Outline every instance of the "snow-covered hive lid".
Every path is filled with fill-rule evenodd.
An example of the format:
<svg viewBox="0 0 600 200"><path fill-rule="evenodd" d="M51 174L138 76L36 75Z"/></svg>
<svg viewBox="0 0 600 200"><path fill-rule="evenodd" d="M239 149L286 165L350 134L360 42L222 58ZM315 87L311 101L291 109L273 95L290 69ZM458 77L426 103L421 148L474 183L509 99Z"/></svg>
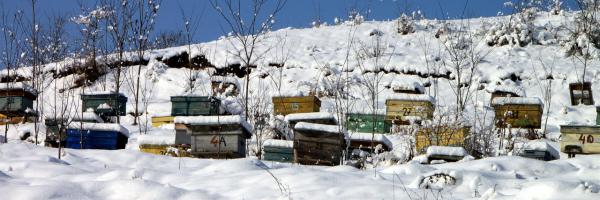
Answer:
<svg viewBox="0 0 600 200"><path fill-rule="evenodd" d="M431 146L427 148L426 152L427 156L435 155L450 156L454 156L463 157L467 155L467 154L466 150L462 147L441 146L440 146Z"/></svg>
<svg viewBox="0 0 600 200"><path fill-rule="evenodd" d="M395 91L413 91L422 94L425 90L423 86L420 82L420 81L414 78L402 77L404 78L399 79L395 79L389 83L390 88Z"/></svg>
<svg viewBox="0 0 600 200"><path fill-rule="evenodd" d="M247 131L252 132L252 126L242 117L238 115L228 115L224 116L179 116L174 118L174 123L178 123L190 125L233 125L238 124L244 127Z"/></svg>
<svg viewBox="0 0 600 200"><path fill-rule="evenodd" d="M90 96L97 95L110 95L119 94L117 95L125 97L125 95L123 93L119 92L118 93L115 91L86 91L81 94L82 95Z"/></svg>
<svg viewBox="0 0 600 200"><path fill-rule="evenodd" d="M72 117L71 116L72 121L87 121L91 122L91 121L99 123L104 123L104 121L95 113L90 109L92 108L87 108L89 109L85 112L81 113L74 113ZM55 117L51 115L45 117L46 119L57 120L63 120L68 121L68 116L57 116Z"/></svg>
<svg viewBox="0 0 600 200"><path fill-rule="evenodd" d="M295 130L317 131L322 132L329 133L333 133L337 134L343 131L338 125L327 125L314 123L302 122L298 122L294 127Z"/></svg>
<svg viewBox="0 0 600 200"><path fill-rule="evenodd" d="M287 148L293 148L293 141L283 140L271 139L269 139L263 142L263 147L270 147Z"/></svg>
<svg viewBox="0 0 600 200"><path fill-rule="evenodd" d="M387 101L391 100L408 101L423 101L427 102L434 103L434 99L430 95L424 94L412 94L394 93L396 94L392 94L387 97Z"/></svg>
<svg viewBox="0 0 600 200"><path fill-rule="evenodd" d="M1 91L22 90L31 94L36 95L38 94L36 90L31 86L30 85L23 82L10 82L8 83L0 83L0 91Z"/></svg>
<svg viewBox="0 0 600 200"><path fill-rule="evenodd" d="M529 142L519 143L515 143L514 149L515 153L520 154L524 153L524 151L529 150L538 151L542 151L550 153L553 157L558 158L560 157L559 152L553 147L546 142L544 141L531 141Z"/></svg>
<svg viewBox="0 0 600 200"><path fill-rule="evenodd" d="M492 105L496 106L507 105L538 105L543 107L543 104L540 98L536 97L497 97L492 100Z"/></svg>
<svg viewBox="0 0 600 200"><path fill-rule="evenodd" d="M161 134L159 135L139 135L137 140L139 144L158 145L171 145L175 144L175 135L173 134Z"/></svg>
<svg viewBox="0 0 600 200"><path fill-rule="evenodd" d="M525 95L525 91L522 88L517 86L508 85L502 84L504 85L495 85L494 87L490 87L490 88L486 90L491 93L498 92L503 92L512 93L521 97L527 96Z"/></svg>
<svg viewBox="0 0 600 200"><path fill-rule="evenodd" d="M335 120L335 118L331 113L325 112L312 112L310 113L295 113L289 114L286 116L285 116L284 120L288 122L293 121L309 120L322 119L330 119Z"/></svg>
<svg viewBox="0 0 600 200"><path fill-rule="evenodd" d="M68 128L71 129L89 130L92 131L112 131L121 133L125 135L125 136L129 136L129 132L126 128L119 124L105 123L93 123L85 122L81 123L75 122L69 124Z"/></svg>

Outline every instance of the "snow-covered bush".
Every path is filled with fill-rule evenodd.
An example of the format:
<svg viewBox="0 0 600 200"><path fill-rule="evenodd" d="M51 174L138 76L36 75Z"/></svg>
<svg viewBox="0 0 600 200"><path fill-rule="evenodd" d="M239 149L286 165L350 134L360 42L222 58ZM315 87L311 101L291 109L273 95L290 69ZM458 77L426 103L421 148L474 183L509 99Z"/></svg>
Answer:
<svg viewBox="0 0 600 200"><path fill-rule="evenodd" d="M405 15L406 14L402 14L400 18L397 19L397 29L398 33L402 35L406 35L412 33L416 32L415 31L414 25L413 18Z"/></svg>
<svg viewBox="0 0 600 200"><path fill-rule="evenodd" d="M515 13L509 16L506 21L497 21L489 28L484 41L490 46L505 46L503 45L519 46L523 47L533 42L533 37L535 30L535 26L533 23L536 18L539 9L538 8L539 2L536 0L530 0L519 3L507 2L505 6L515 11L513 12Z"/></svg>

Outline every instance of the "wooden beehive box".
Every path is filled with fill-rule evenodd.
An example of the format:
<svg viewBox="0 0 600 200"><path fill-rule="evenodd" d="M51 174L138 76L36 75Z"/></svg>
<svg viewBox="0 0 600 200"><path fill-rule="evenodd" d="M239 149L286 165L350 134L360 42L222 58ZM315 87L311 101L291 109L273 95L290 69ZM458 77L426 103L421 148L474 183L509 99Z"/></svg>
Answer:
<svg viewBox="0 0 600 200"><path fill-rule="evenodd" d="M204 116L215 115L219 115L220 100L216 98L212 97L204 96L172 96L171 101L172 105L171 116L198 116L202 115Z"/></svg>
<svg viewBox="0 0 600 200"><path fill-rule="evenodd" d="M0 83L0 114L9 117L21 117L37 115L33 111L33 103L37 97L37 91L30 86L26 84L21 82L15 83Z"/></svg>
<svg viewBox="0 0 600 200"><path fill-rule="evenodd" d="M425 127L421 128L417 131L415 145L416 149L418 153L425 153L428 147L433 146L448 146L461 147L465 145L465 140L468 136L470 131L470 127L454 127L448 126L442 125L444 126L439 126Z"/></svg>
<svg viewBox="0 0 600 200"><path fill-rule="evenodd" d="M262 155L264 160L282 162L293 162L294 157L293 150L293 141L289 140L282 140L268 139L270 140L266 140L263 144L262 150L263 154Z"/></svg>
<svg viewBox="0 0 600 200"><path fill-rule="evenodd" d="M67 132L66 147L76 149L103 149L107 150L124 149L128 140L129 131L119 124L93 123L70 123Z"/></svg>
<svg viewBox="0 0 600 200"><path fill-rule="evenodd" d="M386 99L386 120L398 124L408 124L409 121L408 117L417 117L421 119L429 119L433 118L433 114L435 109L432 98L428 95L420 94L395 94Z"/></svg>
<svg viewBox="0 0 600 200"><path fill-rule="evenodd" d="M99 115L104 117L109 116L122 116L126 115L126 109L127 97L122 94L113 92L94 92L92 93L82 94L81 97L83 106L82 110L87 110L91 109L92 110Z"/></svg>
<svg viewBox="0 0 600 200"><path fill-rule="evenodd" d="M570 154L600 154L600 126L569 125L561 125L560 127L561 137L560 146L562 152Z"/></svg>
<svg viewBox="0 0 600 200"><path fill-rule="evenodd" d="M302 97L273 97L272 99L274 110L274 115L286 115L294 113L301 113L318 112L320 111L321 101L315 96L308 96Z"/></svg>
<svg viewBox="0 0 600 200"><path fill-rule="evenodd" d="M371 133L378 133L382 134L389 133L391 128L391 122L386 120L385 115L377 114L370 114L348 113L346 119L346 123L345 123L347 130L352 132Z"/></svg>
<svg viewBox="0 0 600 200"><path fill-rule="evenodd" d="M153 116L151 120L152 120L152 127L159 127L163 125L169 124L173 124L174 122L174 116Z"/></svg>
<svg viewBox="0 0 600 200"><path fill-rule="evenodd" d="M600 125L600 106L597 106L596 109L597 114L596 119L596 125Z"/></svg>
<svg viewBox="0 0 600 200"><path fill-rule="evenodd" d="M492 100L492 105L495 111L495 121L501 126L510 125L511 128L521 128L536 129L541 128L541 120L543 112L543 106L542 102L539 98L521 97L499 97Z"/></svg>
<svg viewBox="0 0 600 200"><path fill-rule="evenodd" d="M345 134L339 130L338 125L326 125L303 122L300 122L294 126L294 162L305 165L326 165L333 166L338 165L342 162L342 157L345 144Z"/></svg>
<svg viewBox="0 0 600 200"><path fill-rule="evenodd" d="M577 105L580 103L586 105L593 105L594 101L592 91L592 87L590 82L585 82L583 83L573 83L569 84L570 95L571 99L571 104L573 105Z"/></svg>
<svg viewBox="0 0 600 200"><path fill-rule="evenodd" d="M241 158L246 156L246 139L250 138L252 129L248 123L241 117L236 115L232 115L228 116L206 116L184 117L175 117L176 128L178 131L183 128L179 124L184 126L190 136L191 142L191 153L194 157L223 159L230 158Z"/></svg>

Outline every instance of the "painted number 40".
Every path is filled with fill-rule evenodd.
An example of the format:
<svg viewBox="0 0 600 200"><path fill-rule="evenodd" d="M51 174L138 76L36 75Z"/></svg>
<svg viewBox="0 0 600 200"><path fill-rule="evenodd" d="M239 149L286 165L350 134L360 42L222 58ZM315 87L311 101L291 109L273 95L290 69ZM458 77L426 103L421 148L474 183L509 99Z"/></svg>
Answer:
<svg viewBox="0 0 600 200"><path fill-rule="evenodd" d="M586 136L582 134L581 134L579 138L579 140L582 144L589 143L594 143L594 137L592 135L588 135Z"/></svg>

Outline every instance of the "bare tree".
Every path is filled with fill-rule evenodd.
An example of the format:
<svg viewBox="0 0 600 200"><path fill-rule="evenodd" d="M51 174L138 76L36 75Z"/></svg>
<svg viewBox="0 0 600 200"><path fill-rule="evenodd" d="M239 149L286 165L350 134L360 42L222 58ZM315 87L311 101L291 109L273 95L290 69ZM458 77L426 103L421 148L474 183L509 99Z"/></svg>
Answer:
<svg viewBox="0 0 600 200"><path fill-rule="evenodd" d="M598 15L600 12L600 0L575 0L576 3L580 11L575 16L574 28L569 30L570 36L566 44L567 50L567 55L572 57L582 65L581 81L582 85L585 81L586 73L591 61L600 57L598 50L600 46L600 16Z"/></svg>
<svg viewBox="0 0 600 200"><path fill-rule="evenodd" d="M23 23L23 12L19 10L14 13L10 13L3 9L2 9L0 25L4 47L2 49L2 55L1 62L5 68L6 74L2 78L6 88L12 88L18 76L16 73L17 69L23 64L24 54L25 52L23 44L22 46L24 34L19 25ZM4 144L8 141L9 118L5 118ZM7 105L4 109L8 109Z"/></svg>
<svg viewBox="0 0 600 200"><path fill-rule="evenodd" d="M470 32L468 26L460 24L458 28L452 31L440 39L443 45L443 65L451 71L452 77L448 81L456 98L456 117L462 116L462 114L469 100L471 100L474 92L477 88L479 83L475 82L478 71L479 65L482 61L490 52L489 50L483 50L478 47L478 43L477 36Z"/></svg>
<svg viewBox="0 0 600 200"><path fill-rule="evenodd" d="M385 87L382 87L382 81L385 74L382 70L388 67L391 59L394 54L395 49L388 49L388 43L384 40L382 31L375 29L370 34L372 38L370 42L364 43L359 41L355 54L357 66L363 73L362 78L359 83L362 87L358 90L365 92L368 100L372 126L371 135L371 150L375 151L375 146L374 142L377 120L377 114L380 109L379 99L380 93L384 91Z"/></svg>
<svg viewBox="0 0 600 200"><path fill-rule="evenodd" d="M240 0L210 0L211 5L220 15L224 19L226 27L230 29L232 35L228 39L234 49L234 56L240 60L242 66L246 72L244 103L246 119L250 116L248 104L251 67L254 66L257 58L261 57L266 51L259 51L258 46L262 43L266 33L271 29L275 21L275 17L283 8L288 0L273 0L272 6L269 0L253 0L249 3L250 9L247 15L244 7L247 2ZM272 10L265 10L270 8Z"/></svg>
<svg viewBox="0 0 600 200"><path fill-rule="evenodd" d="M136 69L129 74L129 79L128 83L130 89L134 95L134 120L133 125L137 125L139 122L138 118L140 114L139 106L140 100L140 84L143 62L146 52L151 46L149 38L154 28L154 22L160 6L160 0L139 0L134 3L135 12L133 15L132 25L128 28L131 28L132 36L131 40L136 51L137 60L139 61Z"/></svg>
<svg viewBox="0 0 600 200"><path fill-rule="evenodd" d="M113 1L109 1L104 3L110 8L111 14L108 18L108 33L110 34L113 48L116 55L116 66L113 67L117 70L113 73L114 75L114 84L115 82L114 90L117 95L120 91L122 82L122 69L126 63L125 54L127 49L130 41L131 32L129 28L132 22L133 16L134 5L126 0L117 0ZM117 115L117 123L120 123L120 117L121 116ZM118 106L115 110L121 110Z"/></svg>
<svg viewBox="0 0 600 200"><path fill-rule="evenodd" d="M185 11L181 5L179 5L180 12L183 24L183 37L185 44L187 48L187 66L188 70L184 70L187 81L187 86L186 90L190 90L189 91L191 95L196 89L199 67L200 69L199 63L194 63L194 55L193 50L197 51L201 51L200 46L198 45L193 45L195 41L193 36L197 35L200 19L201 21L202 14L198 15L193 15L197 12L193 12L192 15L188 15Z"/></svg>
<svg viewBox="0 0 600 200"><path fill-rule="evenodd" d="M539 65L532 66L533 71L534 75L536 81L542 94L544 102L544 108L545 118L543 124L544 133L542 134L544 138L548 132L547 127L548 120L550 116L550 111L552 107L553 86L555 61L558 56L550 56L554 59L549 63L545 63L542 59L541 52L538 58ZM538 72L538 66L542 70Z"/></svg>

